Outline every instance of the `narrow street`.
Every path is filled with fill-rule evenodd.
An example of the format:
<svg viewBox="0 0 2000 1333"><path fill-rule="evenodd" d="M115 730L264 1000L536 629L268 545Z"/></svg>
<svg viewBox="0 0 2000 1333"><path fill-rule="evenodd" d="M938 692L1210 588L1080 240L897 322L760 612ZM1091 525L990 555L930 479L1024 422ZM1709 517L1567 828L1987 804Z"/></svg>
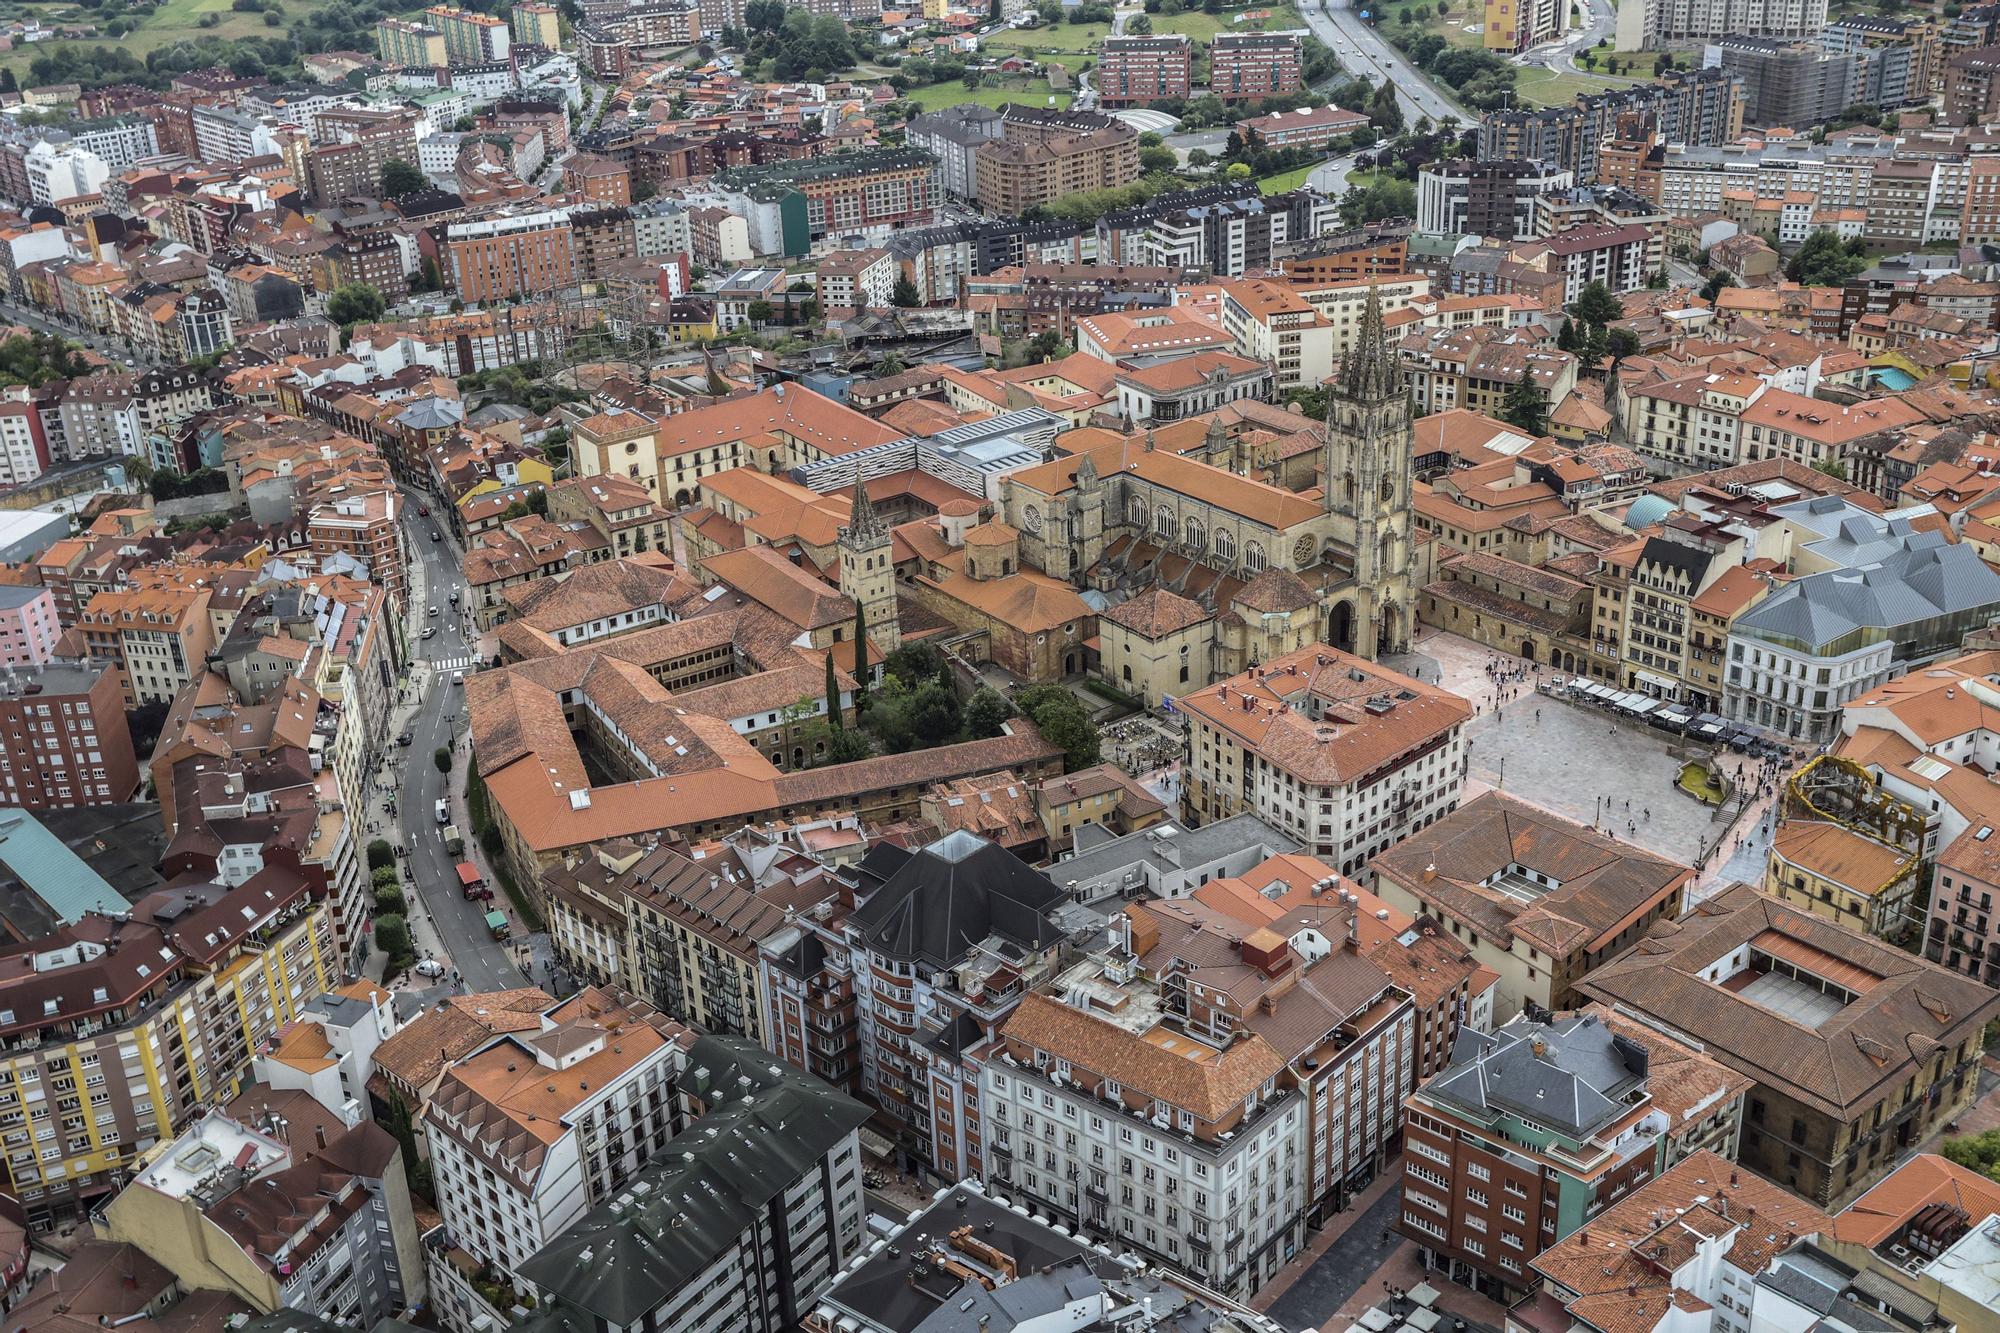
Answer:
<svg viewBox="0 0 2000 1333"><path fill-rule="evenodd" d="M370 794L371 837L388 837L407 852L403 863L414 882L409 921L418 958L434 958L448 969L436 985L460 991L503 990L526 984L515 957L526 931L476 847L464 799L462 778L470 753L462 678L477 665L476 651L451 594L466 595L457 548L448 535L433 543L431 531L445 531L436 518L417 513L432 498L405 488L405 542L411 556L409 610L409 658L400 701L392 712L392 734L412 737L408 747L393 746L381 789ZM496 898L491 903L463 897L455 867L459 858L481 864ZM435 809L439 799L448 801L448 819L467 840L463 858L448 855ZM491 909L507 914L515 941L504 944L493 938L484 921ZM432 753L441 746L452 750L451 774L438 773ZM422 639L425 628L436 628L434 637Z"/></svg>

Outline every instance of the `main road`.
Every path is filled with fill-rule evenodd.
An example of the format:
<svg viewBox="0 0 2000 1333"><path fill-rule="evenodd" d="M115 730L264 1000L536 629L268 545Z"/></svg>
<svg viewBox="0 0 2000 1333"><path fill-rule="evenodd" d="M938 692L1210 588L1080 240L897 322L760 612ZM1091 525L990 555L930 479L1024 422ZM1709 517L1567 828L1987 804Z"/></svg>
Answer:
<svg viewBox="0 0 2000 1333"><path fill-rule="evenodd" d="M433 543L430 533L444 529L435 516L420 516L418 509L434 501L415 489L404 489L405 539L411 558L409 701L398 714L403 732L409 735L396 811L397 831L428 929L417 931L420 954L433 938L464 991L505 990L527 984L509 946L495 940L484 923L488 910L508 908L503 894L490 903L463 897L455 867L457 859L446 852L435 811L438 800L447 800L452 820L470 840L458 778L466 761L455 741L468 727L462 678L473 670L477 655L461 612L467 594L457 549L448 535ZM432 753L442 746L453 751L452 773L438 773ZM421 636L427 627L437 631L429 640ZM456 592L462 606L451 603Z"/></svg>
<svg viewBox="0 0 2000 1333"><path fill-rule="evenodd" d="M1359 15L1372 0L1303 0L1299 9L1316 36L1334 50L1342 66L1352 74L1379 83L1385 79L1395 87L1398 101L1411 123L1424 116L1437 124L1449 119L1468 125L1478 119L1450 99Z"/></svg>

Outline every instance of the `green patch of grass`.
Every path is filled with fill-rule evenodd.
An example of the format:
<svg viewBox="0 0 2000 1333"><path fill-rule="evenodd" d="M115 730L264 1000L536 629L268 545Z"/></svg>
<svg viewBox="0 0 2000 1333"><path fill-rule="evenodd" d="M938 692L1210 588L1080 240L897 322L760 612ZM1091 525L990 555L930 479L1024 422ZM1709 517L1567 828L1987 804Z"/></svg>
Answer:
<svg viewBox="0 0 2000 1333"><path fill-rule="evenodd" d="M1375 185L1384 184L1400 179L1389 172L1374 168L1364 169L1358 168L1349 172L1347 182L1351 187L1365 189Z"/></svg>
<svg viewBox="0 0 2000 1333"><path fill-rule="evenodd" d="M971 103L997 108L1011 102L1041 107L1049 105L1048 99L1053 96L1057 107L1067 108L1073 99L1071 92L1052 93L1045 79L1009 78L1001 81L989 80L976 90L967 90L960 81L954 80L911 90L904 98L926 112L956 105Z"/></svg>
<svg viewBox="0 0 2000 1333"><path fill-rule="evenodd" d="M1264 194L1275 194L1282 193L1303 187L1311 173L1318 164L1312 163L1301 167L1269 177L1261 178L1258 182L1260 192Z"/></svg>
<svg viewBox="0 0 2000 1333"><path fill-rule="evenodd" d="M1072 24L1066 22L1030 29L1015 29L994 33L984 39L983 48L989 51L1017 51L1027 54L1090 55L1110 32L1109 23Z"/></svg>
<svg viewBox="0 0 2000 1333"><path fill-rule="evenodd" d="M1540 67L1524 67L1519 70L1515 87L1518 100L1527 105L1547 107L1567 105L1578 95L1599 92L1628 85L1632 80L1599 78L1567 73L1559 73Z"/></svg>
<svg viewBox="0 0 2000 1333"><path fill-rule="evenodd" d="M1176 15L1148 15L1155 35L1184 34L1193 38L1196 44L1205 47L1217 34L1291 30L1305 27L1305 21L1291 4L1268 6L1252 5L1250 12L1268 12L1269 18L1254 22L1234 22L1235 14L1211 15L1195 10Z"/></svg>
<svg viewBox="0 0 2000 1333"><path fill-rule="evenodd" d="M118 39L107 35L78 41L83 46L121 46L142 60L151 52L178 42L206 36L233 39L247 37L284 38L289 24L267 27L262 13L239 13L230 8L231 0L165 0L154 12L142 18L140 27ZM0 56L0 68L12 68L25 85L28 81L28 70L36 55L46 53L71 39L57 39L49 42L25 44ZM44 22L93 22L101 29L118 13L109 8L94 14L78 13L61 18L45 17ZM201 28L199 20L210 13L220 18L216 26ZM290 0L289 8L301 8L314 0Z"/></svg>

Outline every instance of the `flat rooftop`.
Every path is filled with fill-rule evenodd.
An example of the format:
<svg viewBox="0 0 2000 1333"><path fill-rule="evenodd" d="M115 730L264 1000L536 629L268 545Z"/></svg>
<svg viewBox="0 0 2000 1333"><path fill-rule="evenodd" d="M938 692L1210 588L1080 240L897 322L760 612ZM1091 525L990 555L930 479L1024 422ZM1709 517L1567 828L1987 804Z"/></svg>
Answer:
<svg viewBox="0 0 2000 1333"><path fill-rule="evenodd" d="M179 1200L232 1172L251 1177L280 1163L288 1153L281 1144L220 1114L211 1114L198 1121L165 1149L134 1181Z"/></svg>

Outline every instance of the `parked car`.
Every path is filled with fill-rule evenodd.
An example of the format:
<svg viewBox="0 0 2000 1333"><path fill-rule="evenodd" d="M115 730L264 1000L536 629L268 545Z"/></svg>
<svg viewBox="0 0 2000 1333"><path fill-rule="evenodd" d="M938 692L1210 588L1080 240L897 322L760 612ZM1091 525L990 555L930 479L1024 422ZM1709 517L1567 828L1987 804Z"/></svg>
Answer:
<svg viewBox="0 0 2000 1333"><path fill-rule="evenodd" d="M433 959L424 959L415 965L414 969L418 975L428 978L438 978L445 975L446 969L443 964Z"/></svg>
<svg viewBox="0 0 2000 1333"><path fill-rule="evenodd" d="M398 736L396 742L400 747L410 747L413 743L413 735L410 731L405 731Z"/></svg>
<svg viewBox="0 0 2000 1333"><path fill-rule="evenodd" d="M440 616L439 607L432 605L427 608L427 616L433 618Z"/></svg>
<svg viewBox="0 0 2000 1333"><path fill-rule="evenodd" d="M420 634L420 640L428 640L434 638L438 632L435 626L427 626Z"/></svg>

